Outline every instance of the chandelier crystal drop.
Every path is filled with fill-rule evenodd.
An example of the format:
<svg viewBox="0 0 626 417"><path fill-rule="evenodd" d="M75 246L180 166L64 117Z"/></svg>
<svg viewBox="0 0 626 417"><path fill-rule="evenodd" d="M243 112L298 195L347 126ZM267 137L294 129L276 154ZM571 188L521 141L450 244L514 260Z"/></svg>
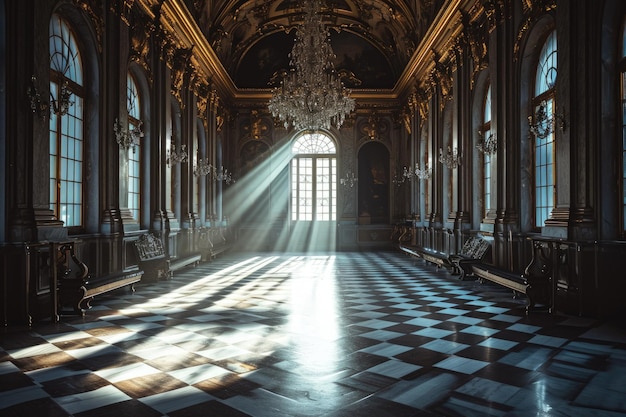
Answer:
<svg viewBox="0 0 626 417"><path fill-rule="evenodd" d="M333 60L335 56L330 43L328 30L322 20L318 1L304 1L303 6L305 13L303 24L297 26L295 43L289 56L291 69L284 74L280 86L274 88L268 107L273 116L279 118L287 129L291 126L299 130L312 130L329 129L333 124L337 129L342 125L346 117L355 108L355 100L349 96L350 91L345 88L334 67Z"/></svg>

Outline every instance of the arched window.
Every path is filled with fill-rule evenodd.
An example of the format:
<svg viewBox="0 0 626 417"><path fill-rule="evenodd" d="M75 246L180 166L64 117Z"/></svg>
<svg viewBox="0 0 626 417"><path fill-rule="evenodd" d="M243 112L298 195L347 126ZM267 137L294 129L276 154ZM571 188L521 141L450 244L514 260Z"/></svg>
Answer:
<svg viewBox="0 0 626 417"><path fill-rule="evenodd" d="M50 80L50 136L50 207L58 218L68 227L83 226L83 197L84 107L83 68L81 58L75 37L67 23L58 15L54 13L49 26Z"/></svg>
<svg viewBox="0 0 626 417"><path fill-rule="evenodd" d="M128 148L128 207L134 219L140 221L141 181L141 165L140 167L141 150L140 135L137 135L135 145ZM132 75L129 73L127 77L127 105L129 129L130 132L141 132L142 128L141 116L140 99L137 85Z"/></svg>
<svg viewBox="0 0 626 417"><path fill-rule="evenodd" d="M292 213L291 217L293 221L336 221L336 148L332 139L323 133L305 133L296 140L292 148L293 157L291 167Z"/></svg>
<svg viewBox="0 0 626 417"><path fill-rule="evenodd" d="M622 203L621 216L622 226L621 228L623 235L626 235L626 18L622 24L622 54L620 62L621 80L622 114L622 182L621 199Z"/></svg>
<svg viewBox="0 0 626 417"><path fill-rule="evenodd" d="M540 53L536 73L534 93L532 101L533 116L531 122L536 128L534 135L534 171L535 227L542 227L549 217L554 206L556 186L555 175L555 161L554 112L555 105L554 100L554 89L557 77L557 44L556 31L552 31L547 38Z"/></svg>
<svg viewBox="0 0 626 417"><path fill-rule="evenodd" d="M491 190L492 168L491 153L485 148L483 154L483 214L486 215L491 208ZM484 99L483 114L483 122L479 130L481 134L483 147L485 147L489 141L493 140L491 128L491 86L489 86Z"/></svg>

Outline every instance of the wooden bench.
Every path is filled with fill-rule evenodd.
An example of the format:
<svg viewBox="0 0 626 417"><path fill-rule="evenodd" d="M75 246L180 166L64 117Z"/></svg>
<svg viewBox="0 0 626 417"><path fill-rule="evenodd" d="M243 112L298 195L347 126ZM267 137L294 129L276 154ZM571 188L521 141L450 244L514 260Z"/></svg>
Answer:
<svg viewBox="0 0 626 417"><path fill-rule="evenodd" d="M139 237L134 243L138 259L139 268L143 270L145 281L150 282L154 282L171 278L170 262L166 255L163 243L160 238L151 233L147 233Z"/></svg>
<svg viewBox="0 0 626 417"><path fill-rule="evenodd" d="M452 267L451 274L460 275L459 279L463 280L473 274L471 267L472 264L485 261L490 253L491 246L491 242L479 235L474 235L466 240L460 252L449 256L449 260Z"/></svg>
<svg viewBox="0 0 626 417"><path fill-rule="evenodd" d="M226 237L224 234L224 228L220 227L200 227L197 232L197 246L200 251L202 260L211 260L220 254L230 249L232 243Z"/></svg>
<svg viewBox="0 0 626 417"><path fill-rule="evenodd" d="M441 267L446 267L453 274L461 274L461 279L463 279L466 273L469 273L469 269L461 264L473 260L482 260L488 252L491 247L489 241L477 235L471 237L466 241L458 254L450 254L419 246L404 242L399 239L398 248L412 256L424 259L426 261Z"/></svg>
<svg viewBox="0 0 626 417"><path fill-rule="evenodd" d="M443 252L439 252L431 249L420 247L422 246L408 244L404 243L399 243L399 249L404 252L411 256L422 259L426 261L434 264L440 267L452 268L449 258L448 255Z"/></svg>
<svg viewBox="0 0 626 417"><path fill-rule="evenodd" d="M542 310L552 312L554 305L554 294L551 264L549 254L540 243L533 244L533 255L531 261L522 274L511 271L485 263L477 262L471 263L472 273L479 278L480 281L487 280L503 286L512 289L514 298L523 293L527 298L526 313Z"/></svg>
<svg viewBox="0 0 626 417"><path fill-rule="evenodd" d="M127 286L134 292L134 284L142 280L143 271L137 268L99 276L92 276L89 272L89 268L77 258L73 243L65 243L60 245L57 253L58 299L58 315L75 314L84 315L85 311L91 308L91 301L97 296Z"/></svg>

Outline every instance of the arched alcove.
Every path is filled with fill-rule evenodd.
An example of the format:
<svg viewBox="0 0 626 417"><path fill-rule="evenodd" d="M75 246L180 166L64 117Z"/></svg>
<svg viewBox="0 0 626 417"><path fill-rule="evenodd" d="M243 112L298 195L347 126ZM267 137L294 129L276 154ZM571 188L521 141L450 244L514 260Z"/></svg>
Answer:
<svg viewBox="0 0 626 417"><path fill-rule="evenodd" d="M358 155L358 188L359 194L358 203L359 224L383 224L389 222L389 181L390 176L389 161L389 151L381 142L373 141L367 143L360 148Z"/></svg>

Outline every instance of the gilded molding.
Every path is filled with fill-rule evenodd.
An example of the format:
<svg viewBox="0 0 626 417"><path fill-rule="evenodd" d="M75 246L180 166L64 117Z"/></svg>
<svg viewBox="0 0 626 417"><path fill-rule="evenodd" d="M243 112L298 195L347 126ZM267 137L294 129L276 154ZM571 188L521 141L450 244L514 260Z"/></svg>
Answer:
<svg viewBox="0 0 626 417"><path fill-rule="evenodd" d="M519 56L522 42L534 21L540 16L545 13L549 13L557 9L556 0L524 0L523 4L524 6L524 13L525 17L524 21L520 26L514 45L513 58L515 62L519 61Z"/></svg>
<svg viewBox="0 0 626 417"><path fill-rule="evenodd" d="M441 61L441 58L437 52L433 50L433 59L435 66L431 73L431 82L433 87L439 91L442 99L440 104L442 110L445 105L445 102L453 98L452 77L450 66Z"/></svg>
<svg viewBox="0 0 626 417"><path fill-rule="evenodd" d="M270 130L270 126L264 118L260 116L258 110L251 110L249 122L243 124L243 129L251 139L259 140L266 136L267 132Z"/></svg>
<svg viewBox="0 0 626 417"><path fill-rule="evenodd" d="M432 91L429 91L423 88L419 87L415 91L420 118L419 124L421 128L425 122L428 118L429 114L429 105Z"/></svg>
<svg viewBox="0 0 626 417"><path fill-rule="evenodd" d="M190 48L180 48L175 51L173 55L173 64L171 73L172 79L172 84L171 91L172 93L179 103L181 109L185 109L185 104L182 96L182 92L185 87L185 81L193 70L193 69L189 64L193 48L193 46Z"/></svg>
<svg viewBox="0 0 626 417"><path fill-rule="evenodd" d="M196 96L196 105L197 115L202 121L205 130L208 130L208 100L209 88L207 84L203 82L196 82L194 85L194 92Z"/></svg>
<svg viewBox="0 0 626 417"><path fill-rule="evenodd" d="M118 16L127 26L131 26L131 19L132 11L135 0L119 0L115 1L110 1L110 8L111 12Z"/></svg>
<svg viewBox="0 0 626 417"><path fill-rule="evenodd" d="M149 64L149 58L151 50L151 46L150 39L153 33L156 28L153 21L144 14L136 12L131 15L129 30L130 42L129 61L137 63L143 68L149 79L152 83L152 70Z"/></svg>
<svg viewBox="0 0 626 417"><path fill-rule="evenodd" d="M466 14L463 14L464 28L464 36L467 42L469 49L469 54L473 64L470 89L473 89L475 80L479 72L480 72L488 67L488 37L489 35L486 23L472 22L470 16Z"/></svg>

